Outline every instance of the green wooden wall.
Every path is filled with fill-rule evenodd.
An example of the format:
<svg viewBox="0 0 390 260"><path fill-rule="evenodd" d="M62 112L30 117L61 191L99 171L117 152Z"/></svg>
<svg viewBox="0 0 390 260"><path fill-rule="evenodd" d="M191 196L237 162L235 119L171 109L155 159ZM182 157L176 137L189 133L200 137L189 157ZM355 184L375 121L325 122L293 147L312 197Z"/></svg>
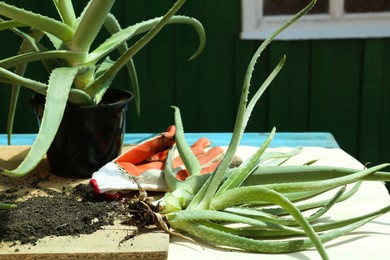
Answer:
<svg viewBox="0 0 390 260"><path fill-rule="evenodd" d="M275 41L262 56L257 65L252 87L258 87L285 53L287 60L285 67L258 104L246 131L266 132L276 125L278 131L319 131L331 132L344 150L356 157L362 162L378 163L390 160L390 39L349 39L337 40ZM127 132L160 132L173 122L171 105L178 105L181 109L186 132L223 132L232 130L242 82L247 64L260 42L240 40L240 0L199 0L187 2L179 13L198 18L204 25L207 35L207 45L202 55L191 63L187 60L196 49L197 37L192 29L182 25L168 26L144 49L135 58L141 86L142 103L141 116L135 114L134 103L130 106L128 118ZM118 0L114 11L122 25L161 15L174 1L140 0L124 1ZM37 128L34 116L28 103L29 91L23 91L20 101L14 132L36 132ZM7 88L0 86L0 132L5 132L6 117L9 92ZM48 1L8 1L13 2L34 2L33 7L46 12L49 8ZM115 87L127 88L129 83L125 75L119 74L115 81ZM11 40L1 42L1 55L16 48ZM76 1L81 5L86 1Z"/></svg>

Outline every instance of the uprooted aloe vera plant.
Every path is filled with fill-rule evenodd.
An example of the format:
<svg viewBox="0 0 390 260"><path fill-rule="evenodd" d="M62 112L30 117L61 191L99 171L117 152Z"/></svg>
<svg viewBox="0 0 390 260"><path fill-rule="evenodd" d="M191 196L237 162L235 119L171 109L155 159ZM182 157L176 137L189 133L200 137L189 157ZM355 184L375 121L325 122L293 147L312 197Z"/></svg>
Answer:
<svg viewBox="0 0 390 260"><path fill-rule="evenodd" d="M285 59L284 57L260 88L256 92L251 100L247 102L251 76L254 66L261 53L274 37L299 18L310 10L315 3L313 0L310 4L269 37L258 49L250 63L246 75L234 130L230 144L218 168L212 174L200 175L200 166L185 140L179 109L175 107L176 141L178 151L184 162L190 175L185 181L176 180L176 171L172 168L173 148L169 152L164 173L167 184L170 190L164 197L152 205L161 207L159 213L152 212L151 207L141 201L152 215L152 220L172 234L169 226L176 232L184 232L192 237L197 238L214 245L227 246L253 252L270 253L287 253L315 247L323 259L329 259L323 243L327 242L350 232L377 217L390 211L390 205L369 214L331 222L318 222L319 218L336 203L348 199L356 192L363 180L390 180L390 173L379 171L390 164L384 164L363 170L318 166L280 166L286 158L295 154L274 154L265 152L275 133L274 128L264 144L246 161L237 168L229 169L229 165L236 151L248 120L256 102L282 67ZM313 201L307 199L334 189L338 192L327 199ZM273 157L283 159L276 166L263 166L262 163ZM314 214L305 217L302 212L309 209L317 209ZM347 191L346 184L352 184L352 188ZM302 179L302 171L308 179ZM293 203L300 200L299 204Z"/></svg>

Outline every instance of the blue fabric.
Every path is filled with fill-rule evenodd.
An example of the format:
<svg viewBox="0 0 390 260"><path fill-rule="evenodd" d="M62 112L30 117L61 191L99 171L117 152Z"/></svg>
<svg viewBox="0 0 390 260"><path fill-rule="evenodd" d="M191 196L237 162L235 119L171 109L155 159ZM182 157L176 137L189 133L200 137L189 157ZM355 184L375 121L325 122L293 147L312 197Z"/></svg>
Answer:
<svg viewBox="0 0 390 260"><path fill-rule="evenodd" d="M280 132L275 134L274 138L269 147L307 147L312 146L328 148L340 148L332 134L324 132L299 132L295 133L287 132ZM185 136L188 143L191 144L201 137L208 137L211 141L213 146L223 146L228 145L231 137L231 133L186 133ZM242 145L255 146L260 146L268 136L268 133L255 133L252 132L244 134L240 144ZM152 137L156 134L153 133L127 133L125 136L124 143L128 145L131 144L135 144ZM12 145L31 145L35 139L36 134L14 134L12 137ZM0 134L0 145L7 145L7 138L6 134Z"/></svg>

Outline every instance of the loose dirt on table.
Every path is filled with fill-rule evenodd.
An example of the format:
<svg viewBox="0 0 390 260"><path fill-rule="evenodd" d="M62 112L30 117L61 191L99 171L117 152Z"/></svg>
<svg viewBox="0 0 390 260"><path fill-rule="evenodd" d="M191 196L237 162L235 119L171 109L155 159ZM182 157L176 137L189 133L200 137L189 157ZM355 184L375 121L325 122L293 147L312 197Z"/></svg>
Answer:
<svg viewBox="0 0 390 260"><path fill-rule="evenodd" d="M90 185L80 184L70 189L64 187L62 192L50 191L47 196L43 196L31 197L24 201L17 203L17 207L11 210L4 211L0 211L0 242L19 242L22 244L34 244L40 239L49 236L75 236L83 234L90 234L105 226L113 224L114 220L121 212L121 202L106 201L103 197L95 196ZM11 188L0 196L0 201L13 203L17 197L13 192L17 192Z"/></svg>

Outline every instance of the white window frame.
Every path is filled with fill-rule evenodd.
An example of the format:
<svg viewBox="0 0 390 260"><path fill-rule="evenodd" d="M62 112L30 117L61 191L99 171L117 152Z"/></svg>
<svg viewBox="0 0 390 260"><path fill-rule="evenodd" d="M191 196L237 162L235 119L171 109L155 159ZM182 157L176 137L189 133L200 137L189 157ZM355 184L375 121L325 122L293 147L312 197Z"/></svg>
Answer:
<svg viewBox="0 0 390 260"><path fill-rule="evenodd" d="M370 13L356 13L350 14L344 13L343 7L344 5L344 0L329 0L329 14L308 14L303 17L286 30L279 35L276 39L283 40L316 39L358 38L390 37L390 12ZM241 0L242 8L242 26L241 39L264 39L268 36L290 17L289 15L279 15L263 16L263 0Z"/></svg>

